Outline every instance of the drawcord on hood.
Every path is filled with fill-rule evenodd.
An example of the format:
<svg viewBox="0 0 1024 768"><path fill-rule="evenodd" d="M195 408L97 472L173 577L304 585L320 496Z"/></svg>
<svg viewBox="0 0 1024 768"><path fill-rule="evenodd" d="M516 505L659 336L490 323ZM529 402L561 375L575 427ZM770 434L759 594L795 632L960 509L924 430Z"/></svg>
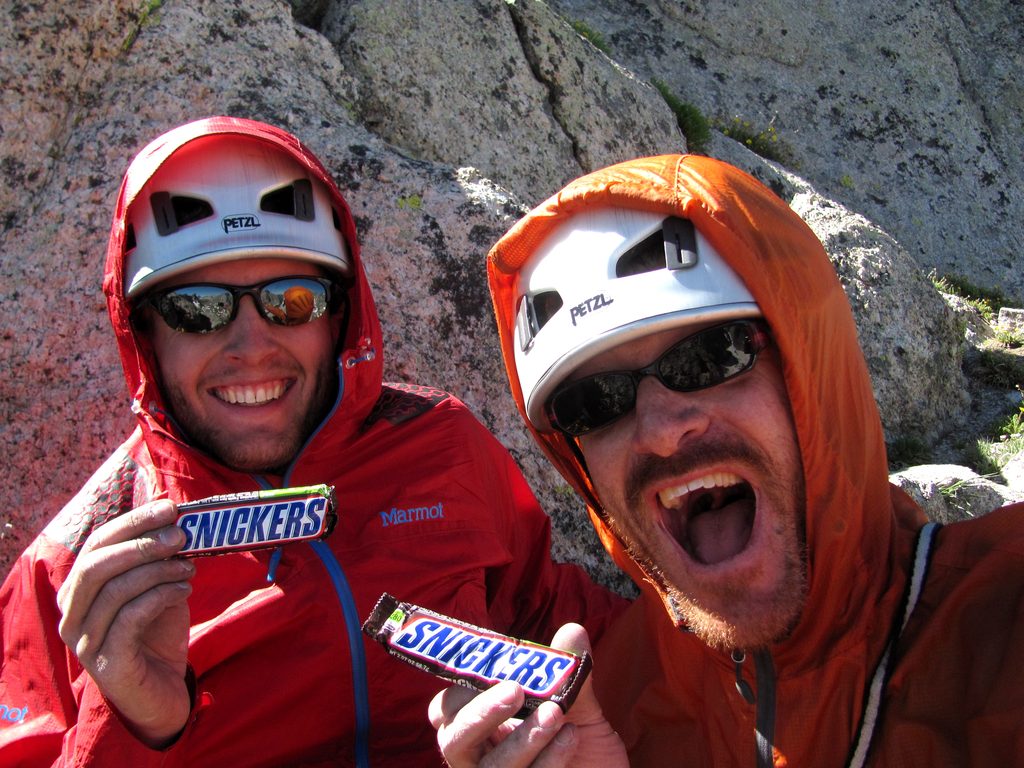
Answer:
<svg viewBox="0 0 1024 768"><path fill-rule="evenodd" d="M929 567L933 540L941 525L930 521L918 533L911 573L903 600L903 610L897 613L899 623L893 627L890 638L871 680L859 731L848 764L849 768L862 768L866 762L877 723L883 690L888 680L890 667L897 643L920 597Z"/></svg>
<svg viewBox="0 0 1024 768"><path fill-rule="evenodd" d="M756 705L755 724L755 734L758 768L771 768L774 763L774 728L776 716L775 685L775 672L773 663L769 650L759 650L754 653L755 678L757 695L742 675L742 666L746 659L746 653L741 650L734 650L731 655L735 670L737 692L748 704Z"/></svg>

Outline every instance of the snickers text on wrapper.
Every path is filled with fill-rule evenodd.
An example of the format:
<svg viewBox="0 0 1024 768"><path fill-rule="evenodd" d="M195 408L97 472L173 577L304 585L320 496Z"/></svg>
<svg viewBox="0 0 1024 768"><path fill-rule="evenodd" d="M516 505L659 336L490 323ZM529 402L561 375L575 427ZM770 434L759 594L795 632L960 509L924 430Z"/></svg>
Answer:
<svg viewBox="0 0 1024 768"><path fill-rule="evenodd" d="M519 683L527 696L520 717L535 709L544 701L552 700L565 711L572 705L591 667L590 654L579 655L498 634L396 599L385 592L363 626L363 632L384 646L388 653L448 681L479 690L484 690L505 679Z"/></svg>
<svg viewBox="0 0 1024 768"><path fill-rule="evenodd" d="M221 495L179 504L177 524L185 533L187 542L179 554L186 556L207 555L279 546L285 543L323 538L331 532L337 520L334 486L320 485Z"/></svg>

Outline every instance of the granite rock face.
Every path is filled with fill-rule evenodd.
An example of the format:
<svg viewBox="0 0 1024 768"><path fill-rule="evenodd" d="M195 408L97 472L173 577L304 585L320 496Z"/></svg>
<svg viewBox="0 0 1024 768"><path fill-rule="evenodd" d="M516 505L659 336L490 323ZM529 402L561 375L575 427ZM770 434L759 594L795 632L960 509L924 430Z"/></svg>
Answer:
<svg viewBox="0 0 1024 768"><path fill-rule="evenodd" d="M385 331L386 376L446 388L461 397L512 451L555 523L555 556L582 563L608 583L619 583L577 500L527 438L507 391L485 284L483 254L521 213L579 174L632 156L686 150L686 141L660 94L647 82L653 72L693 102L700 92L690 85L718 69L710 52L743 50L745 67L761 61L763 94L707 85L710 99L730 93L730 110L768 120L782 95L798 101L797 64L823 58L806 50L745 44L750 19L733 19L735 39L723 24L696 23L674 3L544 4L536 0L356 1L207 0L146 6L113 0L99 7L52 3L6 6L0 25L0 107L4 116L0 136L0 301L5 309L0 356L5 373L0 408L4 501L0 522L0 573L131 429L132 417L100 287L107 231L122 172L133 154L159 133L188 120L216 113L277 123L301 137L329 167L352 206ZM955 425L963 410L960 338L951 314L922 273L938 246L962 236L994 258L979 274L997 274L999 257L1020 245L1020 230L971 223L971 216L930 215L905 230L940 187L941 173L927 178L934 187L902 185L918 166L908 160L903 176L868 179L867 170L891 161L870 152L865 143L843 144L841 129L864 132L862 111L845 115L850 93L825 91L817 100L839 112L801 112L799 176L716 133L707 151L753 172L785 198L824 240L852 300L888 435L915 431L932 440L936 424ZM965 155L963 146L919 148L950 176L941 194L1005 215L1019 209L1019 192L1006 173L1019 156L993 167L1021 112L991 107L983 153ZM992 58L989 72L969 68L979 100L1004 88L1012 101L1021 63L1005 52ZM825 38L814 43L850 59L846 78L866 84L874 74L836 27L833 51ZM582 17L612 41L610 57L579 36L567 22ZM654 13L649 52L626 33L634 13ZM986 190L963 181L992 172L1008 200L988 199ZM986 26L1013 8L986 5ZM854 192L836 182L839 167L855 179ZM920 89L947 87L942 77L914 83ZM886 187L885 206L862 193ZM738 68L726 80L739 88ZM897 151L879 140L879 153ZM867 3L882 15L889 6ZM679 44L665 43L679 29Z"/></svg>
<svg viewBox="0 0 1024 768"><path fill-rule="evenodd" d="M1018 299L1024 298L1024 276L1019 255L1024 249L1024 230L1018 224L1024 213L1024 155L1021 151L1024 134L1024 4L1011 0L971 3L892 3L843 0L813 6L793 0L769 0L755 4L683 0L551 0L549 5L568 19L581 20L604 38L614 58L642 78L657 77L671 85L677 95L723 127L748 124L743 134L778 136L777 149L802 176L813 181L819 192L858 212L892 235L925 268L974 277L976 284L1002 288Z"/></svg>

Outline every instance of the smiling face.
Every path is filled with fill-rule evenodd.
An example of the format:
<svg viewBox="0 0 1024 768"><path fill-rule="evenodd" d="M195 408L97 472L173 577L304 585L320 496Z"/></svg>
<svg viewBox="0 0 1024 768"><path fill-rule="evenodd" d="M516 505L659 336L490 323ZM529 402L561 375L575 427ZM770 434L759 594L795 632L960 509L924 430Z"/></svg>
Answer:
<svg viewBox="0 0 1024 768"><path fill-rule="evenodd" d="M338 386L335 348L342 321L340 312L298 326L276 326L259 315L252 296L242 297L235 320L222 329L206 334L184 333L173 330L151 309L147 309L149 334L156 357L162 390L174 418L193 443L232 468L250 472L280 474L326 414L336 397ZM196 269L163 284L161 288L202 282L249 285L288 275L321 275L316 267L306 262L283 259L253 259L212 265Z"/></svg>
<svg viewBox="0 0 1024 768"><path fill-rule="evenodd" d="M630 555L659 587L670 615L714 647L753 649L783 638L798 619L806 593L804 545L804 486L799 451L777 353L770 345L749 371L716 386L692 392L673 392L649 375L639 383L636 408L618 420L578 439L609 524ZM656 334L605 353L579 369L572 378L610 370L637 369L646 366L672 344L702 328L695 327Z"/></svg>

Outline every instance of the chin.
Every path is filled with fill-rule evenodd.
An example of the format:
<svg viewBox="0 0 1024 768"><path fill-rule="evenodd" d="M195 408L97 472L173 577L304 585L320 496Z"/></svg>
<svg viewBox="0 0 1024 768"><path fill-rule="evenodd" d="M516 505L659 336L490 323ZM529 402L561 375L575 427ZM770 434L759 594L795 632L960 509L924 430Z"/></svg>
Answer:
<svg viewBox="0 0 1024 768"><path fill-rule="evenodd" d="M215 444L209 447L209 452L225 465L236 470L256 474L281 474L297 453L301 445L283 439L278 441L274 441L273 445L262 446L250 444L242 446L237 443L219 446Z"/></svg>
<svg viewBox="0 0 1024 768"><path fill-rule="evenodd" d="M803 571L798 567L787 571L785 578L767 593L753 590L746 579L732 580L716 584L692 584L688 590L649 567L644 567L660 591L665 608L676 625L691 632L712 648L728 651L736 649L752 650L769 646L785 639L799 619L806 593L805 581L801 575Z"/></svg>

